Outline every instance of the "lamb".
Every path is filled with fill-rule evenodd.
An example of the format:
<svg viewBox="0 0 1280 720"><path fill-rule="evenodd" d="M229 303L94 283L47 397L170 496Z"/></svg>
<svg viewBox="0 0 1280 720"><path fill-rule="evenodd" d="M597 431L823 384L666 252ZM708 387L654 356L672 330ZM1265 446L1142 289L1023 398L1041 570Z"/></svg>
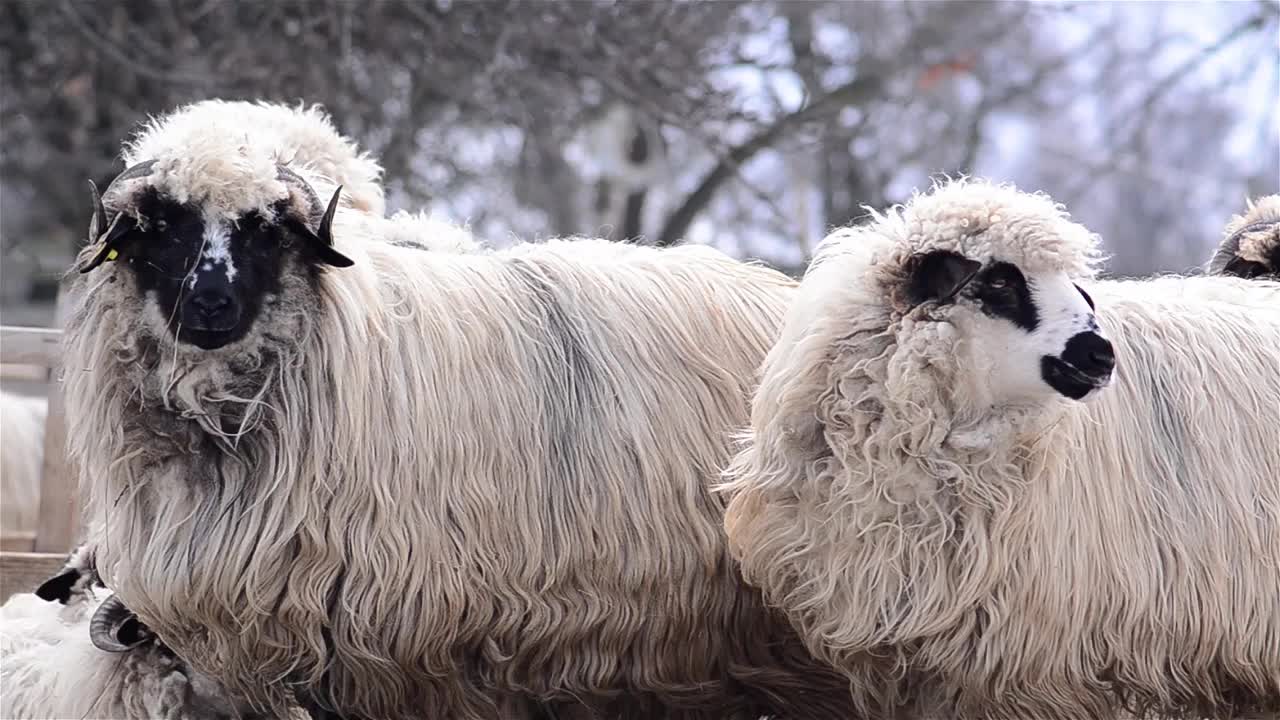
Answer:
<svg viewBox="0 0 1280 720"><path fill-rule="evenodd" d="M182 657L258 705L279 708L292 690L314 716L496 718L599 713L621 718L849 717L852 700L844 678L807 654L791 626L742 581L725 543L721 504L710 488L729 455L730 430L746 422L750 387L795 288L786 276L703 247L656 249L574 238L477 253L377 241L385 221L320 199L299 177L260 171L257 155L225 168L194 149L161 156L127 155L130 166L101 197L96 244L81 252L66 330L69 453L81 474L101 574L126 605ZM206 190L209 183L242 189L236 198Z"/></svg>
<svg viewBox="0 0 1280 720"><path fill-rule="evenodd" d="M1243 215L1234 216L1225 228L1223 240L1211 258L1208 269L1211 274L1222 274L1248 278L1260 277L1280 280L1280 193L1249 202Z"/></svg>
<svg viewBox="0 0 1280 720"><path fill-rule="evenodd" d="M40 493L40 480L42 473L44 430L47 412L47 402L44 398L28 397L5 391L0 393L0 421L4 425L0 436L0 513L0 527L6 533L34 533L36 526Z"/></svg>
<svg viewBox="0 0 1280 720"><path fill-rule="evenodd" d="M14 595L0 609L0 716L14 720L42 718L110 718L117 720L160 718L203 720L264 717L230 698L215 681L191 669L134 618L101 583L92 570L90 550L84 545L72 554L64 569L41 585L37 592Z"/></svg>
<svg viewBox="0 0 1280 720"><path fill-rule="evenodd" d="M1123 709L1141 716L1227 717L1280 711L1280 452L1280 283L1224 277L1168 277L1155 281L1096 281L1097 240L1048 198L981 181L950 181L863 226L836 230L821 246L763 369L743 445L725 474L726 530L746 578L788 615L813 653L847 675L868 715L1064 719L1112 717Z"/></svg>

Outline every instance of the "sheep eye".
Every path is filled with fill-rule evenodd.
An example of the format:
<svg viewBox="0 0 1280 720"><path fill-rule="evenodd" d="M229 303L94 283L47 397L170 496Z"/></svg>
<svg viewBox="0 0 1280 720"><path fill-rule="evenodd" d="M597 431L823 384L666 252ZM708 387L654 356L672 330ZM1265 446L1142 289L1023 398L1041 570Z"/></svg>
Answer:
<svg viewBox="0 0 1280 720"><path fill-rule="evenodd" d="M167 231L168 227L168 223L162 219L157 219L154 223L154 229L158 232L163 232Z"/></svg>

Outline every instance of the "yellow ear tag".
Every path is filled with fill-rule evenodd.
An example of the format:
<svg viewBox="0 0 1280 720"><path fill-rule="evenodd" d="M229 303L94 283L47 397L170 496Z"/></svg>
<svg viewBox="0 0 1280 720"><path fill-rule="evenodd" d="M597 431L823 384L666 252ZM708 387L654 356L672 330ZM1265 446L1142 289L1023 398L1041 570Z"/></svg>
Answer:
<svg viewBox="0 0 1280 720"><path fill-rule="evenodd" d="M111 249L108 253L106 257L106 261L113 261L118 257L118 253L115 249Z"/></svg>

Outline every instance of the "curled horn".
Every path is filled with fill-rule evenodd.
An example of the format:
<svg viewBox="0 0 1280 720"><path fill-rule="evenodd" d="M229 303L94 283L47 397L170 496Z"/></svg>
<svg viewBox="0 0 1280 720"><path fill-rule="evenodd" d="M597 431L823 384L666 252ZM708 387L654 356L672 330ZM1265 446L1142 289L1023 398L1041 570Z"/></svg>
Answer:
<svg viewBox="0 0 1280 720"><path fill-rule="evenodd" d="M1242 233L1238 232L1231 236L1217 249L1210 262L1209 271L1212 274L1221 274L1229 263L1236 257L1236 252L1238 251Z"/></svg>
<svg viewBox="0 0 1280 720"><path fill-rule="evenodd" d="M89 622L90 639L96 647L104 651L115 653L127 651L154 637L150 629L138 619L114 593L103 601Z"/></svg>
<svg viewBox="0 0 1280 720"><path fill-rule="evenodd" d="M288 186L297 190L306 198L308 205L308 223L303 223L299 229L313 244L321 261L336 267L348 267L354 264L352 260L339 252L333 247L332 223L337 209L342 187L337 188L327 206L322 205L319 197L309 183L285 166L278 165L278 177ZM316 223L319 217L315 231L309 223Z"/></svg>
<svg viewBox="0 0 1280 720"><path fill-rule="evenodd" d="M1257 274L1265 274L1267 268L1264 263L1250 261L1237 257L1240 243L1245 234L1261 231L1277 225L1280 221L1265 221L1251 224L1239 229L1224 241L1218 248L1209 264L1209 274L1229 274L1250 277Z"/></svg>
<svg viewBox="0 0 1280 720"><path fill-rule="evenodd" d="M114 249L113 245L133 226L131 222L121 222L124 213L117 213L114 219L109 223L103 198L111 196L118 185L126 181L150 175L156 160L148 160L131 166L115 177L104 193L99 194L95 182L89 181L92 196L93 210L89 235L90 244L101 242L102 246L92 259L79 269L81 273L87 273L102 264Z"/></svg>

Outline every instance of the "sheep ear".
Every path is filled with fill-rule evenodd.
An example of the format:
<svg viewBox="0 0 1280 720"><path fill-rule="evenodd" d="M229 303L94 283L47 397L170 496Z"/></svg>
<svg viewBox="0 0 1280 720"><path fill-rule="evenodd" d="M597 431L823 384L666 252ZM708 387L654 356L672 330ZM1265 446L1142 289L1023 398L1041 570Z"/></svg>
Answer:
<svg viewBox="0 0 1280 720"><path fill-rule="evenodd" d="M118 246L127 233L135 227L136 223L130 218L125 218L125 213L121 212L117 214L103 235L98 252L87 262L79 268L79 273L86 273L96 268L107 260L114 260L118 254Z"/></svg>
<svg viewBox="0 0 1280 720"><path fill-rule="evenodd" d="M75 569L66 571L46 580L36 589L35 594L43 600L65 604L70 600L72 590L81 574Z"/></svg>
<svg viewBox="0 0 1280 720"><path fill-rule="evenodd" d="M954 252L941 250L913 256L908 263L907 293L910 301L915 305L928 301L943 303L949 302L976 274L981 267L981 263Z"/></svg>
<svg viewBox="0 0 1280 720"><path fill-rule="evenodd" d="M289 222L295 231L307 239L315 251L319 260L324 263L336 267L351 267L355 262L336 250L333 246L332 225L342 188L338 187L328 205L317 230L313 231L304 223L291 218Z"/></svg>

